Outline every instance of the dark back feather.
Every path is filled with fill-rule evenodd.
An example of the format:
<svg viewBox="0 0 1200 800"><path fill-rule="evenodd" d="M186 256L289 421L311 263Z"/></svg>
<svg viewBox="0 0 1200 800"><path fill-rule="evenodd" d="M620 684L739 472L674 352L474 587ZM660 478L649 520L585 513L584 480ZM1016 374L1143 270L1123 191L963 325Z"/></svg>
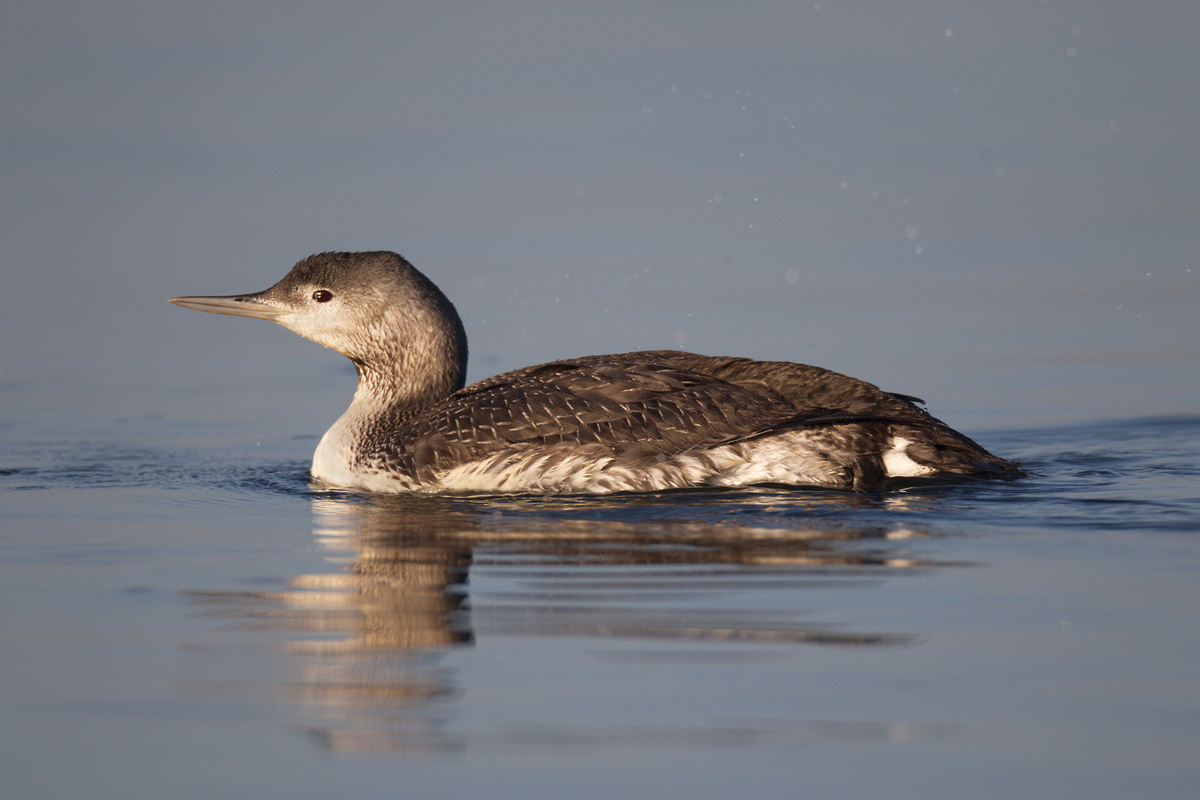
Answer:
<svg viewBox="0 0 1200 800"><path fill-rule="evenodd" d="M984 469L994 457L917 406L911 399L884 392L871 384L816 367L785 362L762 362L739 358L709 357L674 351L653 351L588 357L531 366L474 383L414 417L388 435L377 453L384 467L398 470L424 481L432 474L508 450L518 453L532 447L545 448L549 455L557 444L594 448L615 458L635 460L656 454L671 455L750 440L797 427L887 424L919 428L929 444L920 452L929 458L949 458L975 469Z"/></svg>

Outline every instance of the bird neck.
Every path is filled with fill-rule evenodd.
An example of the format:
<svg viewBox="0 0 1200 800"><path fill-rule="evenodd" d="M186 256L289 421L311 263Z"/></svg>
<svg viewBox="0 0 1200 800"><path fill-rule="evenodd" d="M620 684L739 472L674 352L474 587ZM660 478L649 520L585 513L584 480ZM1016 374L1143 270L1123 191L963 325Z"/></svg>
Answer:
<svg viewBox="0 0 1200 800"><path fill-rule="evenodd" d="M358 385L350 408L360 420L385 421L392 426L400 424L463 387L463 371L451 362L436 366L426 362L411 363L414 359L401 359L395 362L373 365L355 362L358 375Z"/></svg>
<svg viewBox="0 0 1200 800"><path fill-rule="evenodd" d="M430 368L430 362L405 368L403 359L384 367L355 362L359 377L358 386L350 406L323 436L314 454L312 473L314 478L336 486L356 485L357 477L362 470L375 468L387 454L403 447L403 440L396 435L418 414L451 394L463 385L465 351L460 359L442 359L439 368Z"/></svg>

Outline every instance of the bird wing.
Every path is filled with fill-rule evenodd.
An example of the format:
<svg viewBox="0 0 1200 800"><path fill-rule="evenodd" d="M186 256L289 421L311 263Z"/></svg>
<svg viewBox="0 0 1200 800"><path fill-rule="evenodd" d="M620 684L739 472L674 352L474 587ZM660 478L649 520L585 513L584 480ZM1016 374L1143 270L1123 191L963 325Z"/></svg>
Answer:
<svg viewBox="0 0 1200 800"><path fill-rule="evenodd" d="M419 478L507 450L568 445L626 455L672 454L741 441L776 430L804 425L810 418L815 425L854 421L855 416L828 409L799 409L761 381L735 382L653 361L636 361L619 357L594 357L541 365L490 378L466 388L414 417L399 431L387 449L389 465Z"/></svg>
<svg viewBox="0 0 1200 800"><path fill-rule="evenodd" d="M389 469L402 471L423 482L444 471L503 453L539 448L633 458L675 454L749 441L790 429L876 423L899 427L921 445L912 452L917 461L959 466L962 471L991 467L980 462L1001 461L924 411L910 399L824 369L782 362L753 362L746 359L712 358L672 350L580 358L543 364L495 376L467 387L406 421L384 446L381 455Z"/></svg>

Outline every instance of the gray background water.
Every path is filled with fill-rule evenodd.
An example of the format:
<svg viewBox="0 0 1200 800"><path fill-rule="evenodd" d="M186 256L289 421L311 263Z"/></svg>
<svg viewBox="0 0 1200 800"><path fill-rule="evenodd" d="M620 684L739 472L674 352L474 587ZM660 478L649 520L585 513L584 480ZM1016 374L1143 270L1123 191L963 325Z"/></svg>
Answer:
<svg viewBox="0 0 1200 800"><path fill-rule="evenodd" d="M1198 783L1196 478L1200 369L1200 102L1200 10L1192 3L338 4L10 4L0 11L0 265L0 444L3 642L0 787L6 797L402 794L725 796L744 789L823 796L1194 796ZM869 501L817 493L688 496L647 503L402 505L309 493L302 472L317 437L349 400L354 376L345 360L273 326L182 311L165 296L261 290L311 251L383 248L404 253L455 300L472 338L471 379L560 356L663 347L819 363L928 400L935 414L1039 471L1030 482ZM321 757L374 754L367 765ZM387 614L360 600L383 592Z"/></svg>

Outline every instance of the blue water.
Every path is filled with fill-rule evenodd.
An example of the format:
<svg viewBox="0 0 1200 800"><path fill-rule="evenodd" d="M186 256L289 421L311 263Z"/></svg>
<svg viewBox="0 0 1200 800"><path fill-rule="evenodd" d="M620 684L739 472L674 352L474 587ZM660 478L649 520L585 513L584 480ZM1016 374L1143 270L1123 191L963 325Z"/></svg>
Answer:
<svg viewBox="0 0 1200 800"><path fill-rule="evenodd" d="M854 0L801 3L352 3L104 3L8 3L0 33L0 798L418 797L543 798L1194 798L1200 796L1200 336L1196 149L1200 6L1195 2L902 3ZM933 414L1029 470L1025 480L913 486L884 496L774 489L602 498L383 498L312 490L305 473L318 437L348 404L355 375L347 360L270 324L183 311L165 297L264 290L310 252L375 249L402 252L456 303L471 342L470 380L558 358L661 347L818 364L927 401Z"/></svg>
<svg viewBox="0 0 1200 800"><path fill-rule="evenodd" d="M313 490L306 481L307 439L165 446L175 425L145 421L137 435L82 441L24 441L10 428L0 469L5 530L0 560L6 678L1 695L5 784L13 797L327 796L351 785L356 796L659 796L668 790L696 797L804 793L822 797L1188 797L1200 782L1200 703L1195 668L1200 652L1200 417L1177 416L982 433L988 447L1026 464L1025 480L918 485L884 495L770 488L606 497L386 497Z"/></svg>

